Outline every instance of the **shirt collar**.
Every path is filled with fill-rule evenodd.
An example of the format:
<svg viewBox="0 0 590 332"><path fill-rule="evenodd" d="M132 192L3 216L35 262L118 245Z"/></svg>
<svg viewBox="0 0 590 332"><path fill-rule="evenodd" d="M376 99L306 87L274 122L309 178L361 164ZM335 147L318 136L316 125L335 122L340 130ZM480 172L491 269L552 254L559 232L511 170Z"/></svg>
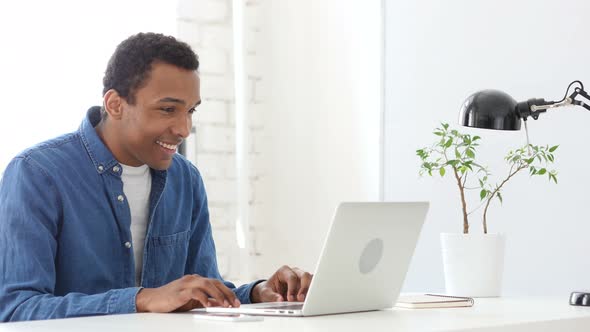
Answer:
<svg viewBox="0 0 590 332"><path fill-rule="evenodd" d="M100 174L105 172L118 163L118 162L110 151L102 141L96 132L95 127L101 120L100 106L93 106L88 110L85 118L82 122L79 128L79 132L83 143L94 165L95 170Z"/></svg>

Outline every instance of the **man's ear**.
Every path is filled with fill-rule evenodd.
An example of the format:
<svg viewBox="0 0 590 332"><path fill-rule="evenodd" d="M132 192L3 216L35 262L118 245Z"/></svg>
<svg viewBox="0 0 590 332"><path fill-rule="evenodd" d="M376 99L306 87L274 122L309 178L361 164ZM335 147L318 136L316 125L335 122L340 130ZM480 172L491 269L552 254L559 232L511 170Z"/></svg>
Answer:
<svg viewBox="0 0 590 332"><path fill-rule="evenodd" d="M123 104L125 103L124 99L120 96L116 90L110 88L105 94L103 98L103 103L105 111L108 113L108 117L116 120L120 120L122 116Z"/></svg>

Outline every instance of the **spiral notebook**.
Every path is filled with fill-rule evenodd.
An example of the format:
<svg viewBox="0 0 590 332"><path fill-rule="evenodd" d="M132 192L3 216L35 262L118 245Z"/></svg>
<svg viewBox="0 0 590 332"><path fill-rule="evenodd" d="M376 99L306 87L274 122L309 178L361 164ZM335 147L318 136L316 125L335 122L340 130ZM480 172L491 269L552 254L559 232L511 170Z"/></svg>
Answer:
<svg viewBox="0 0 590 332"><path fill-rule="evenodd" d="M474 299L469 297L464 297L434 294L413 294L409 295L401 294L395 306L402 308L442 308L465 307L470 307L474 305Z"/></svg>

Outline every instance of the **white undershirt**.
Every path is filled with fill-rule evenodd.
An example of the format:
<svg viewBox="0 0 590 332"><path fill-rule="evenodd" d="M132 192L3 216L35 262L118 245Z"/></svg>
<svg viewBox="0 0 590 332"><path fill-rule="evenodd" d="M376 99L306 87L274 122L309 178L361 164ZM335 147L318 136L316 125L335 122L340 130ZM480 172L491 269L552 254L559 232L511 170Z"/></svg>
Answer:
<svg viewBox="0 0 590 332"><path fill-rule="evenodd" d="M149 167L145 165L138 167L133 167L122 164L122 174L121 178L123 183L123 189L130 209L131 219L132 246L134 254L136 278L136 286L140 286L143 260L144 244L147 228L149 221L149 197L151 189L151 173Z"/></svg>

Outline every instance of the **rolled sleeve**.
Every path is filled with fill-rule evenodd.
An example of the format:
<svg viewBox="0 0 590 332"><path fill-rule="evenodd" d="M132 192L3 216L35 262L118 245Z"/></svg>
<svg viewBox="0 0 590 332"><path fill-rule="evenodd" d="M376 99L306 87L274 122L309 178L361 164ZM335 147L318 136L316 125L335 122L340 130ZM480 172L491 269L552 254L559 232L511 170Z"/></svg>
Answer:
<svg viewBox="0 0 590 332"><path fill-rule="evenodd" d="M108 314L137 313L136 304L136 299L137 295L142 288L138 287L131 287L133 288L128 288L110 291L112 293L108 301L108 305L107 310Z"/></svg>

